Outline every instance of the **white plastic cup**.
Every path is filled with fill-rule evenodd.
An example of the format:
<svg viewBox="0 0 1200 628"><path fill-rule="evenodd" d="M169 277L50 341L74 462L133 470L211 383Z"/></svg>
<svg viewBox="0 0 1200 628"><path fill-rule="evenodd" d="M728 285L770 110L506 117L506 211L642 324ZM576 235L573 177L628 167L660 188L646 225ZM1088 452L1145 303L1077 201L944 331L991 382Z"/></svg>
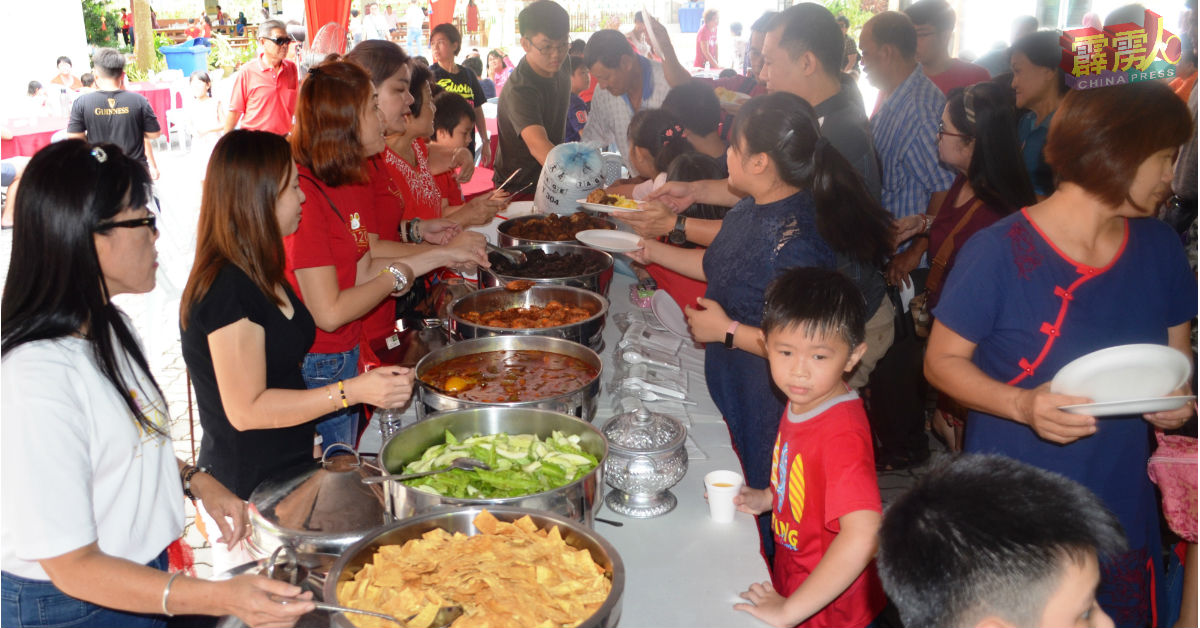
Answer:
<svg viewBox="0 0 1200 628"><path fill-rule="evenodd" d="M733 502L734 497L739 494L740 490L744 483L743 475L734 471L722 470L707 473L704 480L711 519L719 523L729 523L733 521L736 508Z"/></svg>

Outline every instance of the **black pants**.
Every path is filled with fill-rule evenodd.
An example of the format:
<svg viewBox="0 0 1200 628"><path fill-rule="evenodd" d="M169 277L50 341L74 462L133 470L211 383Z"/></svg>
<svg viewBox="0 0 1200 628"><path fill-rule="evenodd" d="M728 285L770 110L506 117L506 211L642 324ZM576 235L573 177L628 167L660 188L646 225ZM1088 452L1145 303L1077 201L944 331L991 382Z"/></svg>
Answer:
<svg viewBox="0 0 1200 628"><path fill-rule="evenodd" d="M889 465L895 468L922 462L929 457L928 441L925 432L923 358L923 342L914 332L910 313L901 311L897 290L889 288L889 295L897 312L895 338L891 347L880 360L871 374L868 385L870 393L867 409L876 449L876 461L879 466Z"/></svg>

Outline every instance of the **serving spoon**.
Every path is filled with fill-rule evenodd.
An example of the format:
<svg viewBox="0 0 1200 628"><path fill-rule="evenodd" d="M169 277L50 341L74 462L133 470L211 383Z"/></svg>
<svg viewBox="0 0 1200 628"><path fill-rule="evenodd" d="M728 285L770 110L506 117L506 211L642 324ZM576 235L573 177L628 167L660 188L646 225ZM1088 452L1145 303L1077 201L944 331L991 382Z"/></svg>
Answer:
<svg viewBox="0 0 1200 628"><path fill-rule="evenodd" d="M459 469L467 471L479 469L488 471L492 468L486 463L473 457L461 457L453 460L449 466L429 471L404 474L392 474L364 477L361 481L365 484L375 484L390 481L404 481L446 472L455 469Z"/></svg>
<svg viewBox="0 0 1200 628"><path fill-rule="evenodd" d="M315 608L319 610L361 614L383 619L404 627L420 613L414 614L403 620L397 617L383 613L322 602L313 601ZM431 623L431 628L444 628L452 623L463 614L463 607L456 605L441 607ZM289 604L294 599L269 593L269 598L276 602L285 605Z"/></svg>

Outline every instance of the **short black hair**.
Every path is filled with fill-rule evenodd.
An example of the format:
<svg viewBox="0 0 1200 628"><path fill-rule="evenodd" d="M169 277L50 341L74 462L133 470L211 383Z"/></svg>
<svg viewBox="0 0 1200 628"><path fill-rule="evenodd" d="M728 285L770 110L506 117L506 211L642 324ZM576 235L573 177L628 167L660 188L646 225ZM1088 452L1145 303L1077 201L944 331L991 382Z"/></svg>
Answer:
<svg viewBox="0 0 1200 628"><path fill-rule="evenodd" d="M730 78L738 76L738 72L731 68L725 68L719 73L718 78L721 79Z"/></svg>
<svg viewBox="0 0 1200 628"><path fill-rule="evenodd" d="M57 65L65 61L65 62L73 67L73 64L70 58L66 56L59 56L56 61L55 65Z"/></svg>
<svg viewBox="0 0 1200 628"><path fill-rule="evenodd" d="M916 31L912 21L905 13L893 11L886 11L871 18L868 22L871 26L872 37L879 46L893 45L906 61L913 59L916 53Z"/></svg>
<svg viewBox="0 0 1200 628"><path fill-rule="evenodd" d="M633 49L625 35L618 30L610 29L604 29L596 32L590 37L585 48L584 56L586 65L590 68L598 62L607 68L614 69L619 68L621 56L635 56Z"/></svg>
<svg viewBox="0 0 1200 628"><path fill-rule="evenodd" d="M671 112L688 131L707 136L718 129L721 117L720 102L711 85L701 80L695 79L670 89L660 107Z"/></svg>
<svg viewBox="0 0 1200 628"><path fill-rule="evenodd" d="M848 18L842 14L838 14L835 19L840 26L848 29L850 26L850 22Z"/></svg>
<svg viewBox="0 0 1200 628"><path fill-rule="evenodd" d="M473 105L459 94L447 91L434 97L435 112L433 121L435 138L438 129L451 134L465 117L474 125L476 119L476 115Z"/></svg>
<svg viewBox="0 0 1200 628"><path fill-rule="evenodd" d="M1065 94L1069 89L1065 73L1060 66L1062 51L1060 43L1060 32L1055 30L1044 30L1029 34L1017 40L1012 47L1012 52L1020 52L1034 65L1055 71L1059 78L1058 89L1060 94Z"/></svg>
<svg viewBox="0 0 1200 628"><path fill-rule="evenodd" d="M465 58L460 64L461 66L470 69L475 75L478 78L482 77L483 71L483 63L480 57L476 56Z"/></svg>
<svg viewBox="0 0 1200 628"><path fill-rule="evenodd" d="M27 96L34 96L37 92L39 90L43 88L43 86L39 81L35 80L31 80L27 86Z"/></svg>
<svg viewBox="0 0 1200 628"><path fill-rule="evenodd" d="M115 79L119 77L124 73L125 67L125 56L113 48L99 48L93 55L93 67L96 74L101 77L111 79Z"/></svg>
<svg viewBox="0 0 1200 628"><path fill-rule="evenodd" d="M1101 559L1124 552L1125 540L1119 521L1088 488L1060 475L999 455L965 455L930 473L887 509L882 523L877 567L885 590L898 608L904 625L934 628L970 625L987 615L997 615L1016 625L1036 625L1066 559L1081 562L1094 552Z"/></svg>
<svg viewBox="0 0 1200 628"><path fill-rule="evenodd" d="M741 36L743 28L742 24L739 22L734 22L730 24L730 31L736 36Z"/></svg>
<svg viewBox="0 0 1200 628"><path fill-rule="evenodd" d="M571 71L572 75L577 72L581 69L588 70L588 66L586 65L582 56L570 56Z"/></svg>
<svg viewBox="0 0 1200 628"><path fill-rule="evenodd" d="M80 77L81 84L85 87L89 87L93 86L95 81L93 73L87 72L89 73L83 73Z"/></svg>
<svg viewBox="0 0 1200 628"><path fill-rule="evenodd" d="M950 32L954 30L956 15L953 9L946 0L919 0L904 10L914 25L932 25L938 33Z"/></svg>
<svg viewBox="0 0 1200 628"><path fill-rule="evenodd" d="M836 77L845 63L845 37L838 26L832 13L822 5L806 2L789 7L775 17L770 24L769 31L781 30L779 40L780 47L784 49L790 59L797 60L806 52L812 52L814 56L821 64L826 75Z"/></svg>
<svg viewBox="0 0 1200 628"><path fill-rule="evenodd" d="M454 47L454 55L457 56L461 51L462 36L459 30L452 24L447 22L439 24L432 29L429 36L429 41L432 42L433 37L439 34L445 37Z"/></svg>
<svg viewBox="0 0 1200 628"><path fill-rule="evenodd" d="M778 12L772 11L766 11L751 25L751 32L767 33L770 28L770 24L778 14Z"/></svg>
<svg viewBox="0 0 1200 628"><path fill-rule="evenodd" d="M409 89L414 101L410 106L410 111L414 117L419 116L423 107L425 96L423 87L430 86L432 95L432 88L436 86L432 80L432 73L428 65L415 63L412 66Z"/></svg>
<svg viewBox="0 0 1200 628"><path fill-rule="evenodd" d="M561 6L551 0L537 0L524 8L518 15L518 27L521 38L531 39L540 33L555 41L568 38L570 30L570 18L566 10Z"/></svg>
<svg viewBox="0 0 1200 628"><path fill-rule="evenodd" d="M577 57L581 58L583 57L586 44L585 40L578 38L570 42L568 54L572 57Z"/></svg>
<svg viewBox="0 0 1200 628"><path fill-rule="evenodd" d="M862 293L850 279L835 270L813 267L798 267L787 270L772 281L766 292L764 314L761 327L763 334L767 336L776 331L797 327L807 335L837 335L853 350L865 341L866 305Z"/></svg>

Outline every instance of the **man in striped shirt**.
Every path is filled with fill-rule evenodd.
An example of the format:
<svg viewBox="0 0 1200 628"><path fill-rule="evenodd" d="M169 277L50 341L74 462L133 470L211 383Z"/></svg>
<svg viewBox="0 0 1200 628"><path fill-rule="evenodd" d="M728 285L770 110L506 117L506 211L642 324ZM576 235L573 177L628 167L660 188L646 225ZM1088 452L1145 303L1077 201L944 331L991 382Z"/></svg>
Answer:
<svg viewBox="0 0 1200 628"><path fill-rule="evenodd" d="M925 74L916 60L916 31L910 19L902 13L889 11L875 16L864 25L860 42L864 68L870 82L881 91L871 121L871 131L882 169L882 205L897 218L923 213L935 216L953 181L954 174L938 162L937 136L945 99L943 94ZM887 270L888 281L894 285L910 284L909 273L921 266L929 241L919 233L901 252L894 256Z"/></svg>

